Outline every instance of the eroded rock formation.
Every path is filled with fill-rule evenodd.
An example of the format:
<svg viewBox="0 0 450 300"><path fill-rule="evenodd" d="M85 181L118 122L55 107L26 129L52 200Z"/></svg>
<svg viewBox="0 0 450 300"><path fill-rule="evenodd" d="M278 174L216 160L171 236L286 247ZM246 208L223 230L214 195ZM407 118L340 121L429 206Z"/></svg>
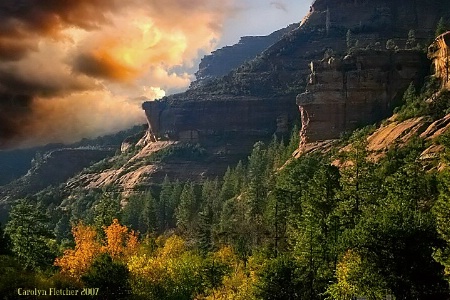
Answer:
<svg viewBox="0 0 450 300"><path fill-rule="evenodd" d="M450 82L450 75L449 71L450 67L450 49L449 51L450 43L450 31L445 33L438 36L428 49L428 58L432 60L436 77L440 79L442 87L448 87Z"/></svg>
<svg viewBox="0 0 450 300"><path fill-rule="evenodd" d="M306 90L306 92L297 96L297 104L300 108L302 124L301 137L302 143L338 138L342 133L353 130L358 127L376 122L386 117L392 112L395 102L399 100L404 91L411 81L418 80L428 68L428 62L421 51L405 50L401 51L359 50L342 58L334 56L311 62L311 72Z"/></svg>

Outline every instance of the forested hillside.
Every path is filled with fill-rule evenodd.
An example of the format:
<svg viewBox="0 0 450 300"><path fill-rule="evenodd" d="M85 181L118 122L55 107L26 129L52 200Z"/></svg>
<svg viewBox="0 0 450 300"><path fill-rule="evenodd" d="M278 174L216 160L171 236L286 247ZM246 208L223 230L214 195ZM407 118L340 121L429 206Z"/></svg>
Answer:
<svg viewBox="0 0 450 300"><path fill-rule="evenodd" d="M49 294L50 288L77 290L88 287L101 298L152 299L351 299L356 296L368 299L384 299L390 295L392 299L449 299L450 203L450 172L447 166L450 159L450 134L444 133L434 140L411 135L404 143L394 144L380 156L368 150L368 137L378 129L371 125L337 141L325 152L312 152L295 159L291 156L298 144L297 128L288 143L275 138L267 145L258 141L247 160L230 167L223 177L201 182L181 182L167 177L162 184L135 194L127 199L111 191L90 192L60 199L56 189L19 201L11 210L9 222L3 227L0 289L6 300L17 297L17 287L33 290L36 286ZM433 103L424 100L430 95L436 95L429 84L418 94L412 86L405 94L404 102L394 119L403 120L419 116L436 119L442 114L434 114L436 103L440 103L439 112L450 108L448 92L442 91ZM433 161L420 160L422 152L432 144L444 148ZM56 201L66 203L65 210L54 209Z"/></svg>

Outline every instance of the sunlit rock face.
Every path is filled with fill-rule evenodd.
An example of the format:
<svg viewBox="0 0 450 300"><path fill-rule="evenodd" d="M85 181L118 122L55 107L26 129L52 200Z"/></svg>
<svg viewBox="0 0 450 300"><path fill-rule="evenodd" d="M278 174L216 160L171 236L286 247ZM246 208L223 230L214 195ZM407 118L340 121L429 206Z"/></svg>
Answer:
<svg viewBox="0 0 450 300"><path fill-rule="evenodd" d="M435 77L439 78L441 82L441 87L450 87L450 65L449 67L450 58L450 31L445 33L438 36L428 49L428 58L432 60L435 74L434 73Z"/></svg>
<svg viewBox="0 0 450 300"><path fill-rule="evenodd" d="M338 138L343 133L364 125L371 124L380 120L391 114L394 107L411 81L416 81L420 79L428 68L428 62L422 52L410 50L397 51L361 50L342 57L331 57L318 61L311 62L311 72L306 92L297 96L297 104L300 108L302 124L301 139L303 143L314 142L320 140L333 139Z"/></svg>

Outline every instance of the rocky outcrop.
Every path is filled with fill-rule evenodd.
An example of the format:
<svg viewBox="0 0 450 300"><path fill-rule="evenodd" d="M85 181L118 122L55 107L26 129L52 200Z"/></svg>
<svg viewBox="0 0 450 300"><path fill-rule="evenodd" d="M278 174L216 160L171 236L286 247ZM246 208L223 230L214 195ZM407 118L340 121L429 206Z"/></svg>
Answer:
<svg viewBox="0 0 450 300"><path fill-rule="evenodd" d="M428 58L432 60L435 73L435 77L439 78L441 82L441 87L449 87L450 83L450 31L442 34L435 39L428 49Z"/></svg>
<svg viewBox="0 0 450 300"><path fill-rule="evenodd" d="M359 50L351 53L342 58L334 56L311 62L311 72L306 90L306 92L297 96L297 104L300 108L302 121L301 140L302 144L323 140L339 138L342 133L352 131L358 127L376 122L390 115L397 102L411 81L418 81L428 69L429 64L422 52L410 50L397 51L365 50Z"/></svg>

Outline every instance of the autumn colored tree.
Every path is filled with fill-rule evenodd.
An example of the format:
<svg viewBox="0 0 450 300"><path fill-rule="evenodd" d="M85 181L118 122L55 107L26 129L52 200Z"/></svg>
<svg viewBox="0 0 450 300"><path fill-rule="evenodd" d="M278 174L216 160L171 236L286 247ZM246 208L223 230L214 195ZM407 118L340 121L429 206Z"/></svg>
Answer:
<svg viewBox="0 0 450 300"><path fill-rule="evenodd" d="M135 253L139 244L137 236L133 230L129 230L126 226L120 225L117 219L114 219L112 224L110 226L103 228L106 236L106 244L102 248L102 252L108 253L113 259L123 259L128 257Z"/></svg>
<svg viewBox="0 0 450 300"><path fill-rule="evenodd" d="M120 225L117 219L114 219L112 224L104 228L105 239L102 244L98 239L96 230L94 227L80 223L72 228L75 244L75 248L66 250L61 258L56 259L54 265L61 267L61 273L77 280L88 271L95 259L102 253L106 253L111 256L114 260L120 261L124 261L136 252L139 245L137 236L132 230L130 231L126 226Z"/></svg>
<svg viewBox="0 0 450 300"><path fill-rule="evenodd" d="M61 273L77 280L88 270L95 258L101 251L101 245L97 240L97 234L96 229L80 222L72 228L72 233L75 243L75 248L65 250L63 256L60 258L56 258L54 265L61 268Z"/></svg>

